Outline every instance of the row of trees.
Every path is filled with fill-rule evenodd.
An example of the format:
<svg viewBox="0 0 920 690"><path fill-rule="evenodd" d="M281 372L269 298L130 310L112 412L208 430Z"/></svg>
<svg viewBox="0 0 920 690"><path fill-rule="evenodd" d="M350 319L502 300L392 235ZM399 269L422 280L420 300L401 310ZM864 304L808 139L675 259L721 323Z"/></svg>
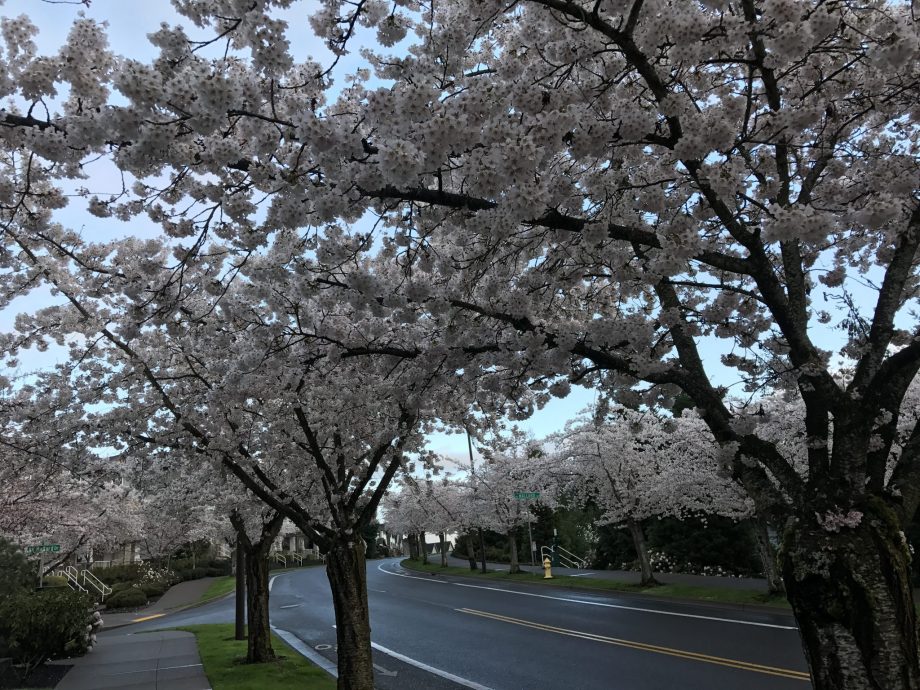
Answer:
<svg viewBox="0 0 920 690"><path fill-rule="evenodd" d="M2 93L12 104L0 116L1 305L47 285L56 302L19 318L1 343L8 368L35 348L58 347L67 360L33 377L3 381L19 418L52 420L62 439L30 457L71 454L78 465L107 452L235 480L269 510L285 515L325 551L338 622L339 687L370 689L373 683L361 533L395 475L412 461L428 463L421 440L434 421L468 427L474 414L524 416L578 382L629 408L657 410L684 392L720 448L719 461L743 487L757 514L784 526L783 577L817 688L895 688L920 686L920 659L904 529L920 502L919 428L904 402L920 366L920 334L909 306L916 293L920 219L918 28L907 1L757 0L590 2L566 0L425 2L322 2L310 24L338 57L370 30L378 41L343 87L339 60L295 62L289 48L297 38L278 14L291 0L194 0L177 4L189 27L164 25L150 36L155 56L113 54L102 25L80 15L58 53L39 54L28 17L5 18ZM726 376L752 396L776 388L799 400L806 452L795 454L757 425L759 402L738 409L726 396ZM94 225L145 217L161 227L162 238L94 242L75 230L88 217L62 210L74 193ZM42 434L22 428L10 432L17 447L41 447ZM114 194L85 190L104 178L122 181ZM703 344L722 340L719 363Z"/></svg>

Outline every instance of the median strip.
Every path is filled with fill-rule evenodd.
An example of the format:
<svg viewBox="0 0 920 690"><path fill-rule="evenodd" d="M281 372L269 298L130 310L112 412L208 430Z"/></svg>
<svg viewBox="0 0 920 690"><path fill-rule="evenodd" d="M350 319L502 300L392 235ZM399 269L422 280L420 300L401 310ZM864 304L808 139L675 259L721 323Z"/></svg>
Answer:
<svg viewBox="0 0 920 690"><path fill-rule="evenodd" d="M568 636L644 651L672 656L705 663L720 665L732 668L798 680L809 681L810 677L808 673L795 670L736 660L657 645L650 644L557 627L487 612L464 608L454 610L461 612L498 621L522 626Z"/></svg>

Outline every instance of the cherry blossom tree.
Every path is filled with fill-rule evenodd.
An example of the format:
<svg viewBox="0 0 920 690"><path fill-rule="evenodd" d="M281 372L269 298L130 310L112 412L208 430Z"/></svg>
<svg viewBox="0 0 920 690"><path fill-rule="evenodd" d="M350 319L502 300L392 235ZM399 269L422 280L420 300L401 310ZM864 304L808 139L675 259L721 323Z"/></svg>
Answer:
<svg viewBox="0 0 920 690"><path fill-rule="evenodd" d="M920 367L916 320L907 306L915 295L920 224L917 155L918 28L907 1L745 0L590 2L539 0L512 4L475 0L441 3L324 2L311 21L336 55L343 55L363 29L375 31L381 48L366 52L368 66L340 89L329 66L290 57L291 33L272 12L291 1L195 0L178 6L194 27L164 26L150 37L160 54L148 63L111 54L101 24L79 17L59 53L39 56L27 18L5 20L5 74L0 89L13 103L2 117L4 184L0 190L4 304L42 279L97 295L117 277L141 303L158 246L84 248L77 233L53 221L72 184L101 156L126 177L120 194L83 193L91 213L128 220L145 213L177 241L170 290L185 290L187 269L217 260L205 250L214 235L241 258L267 244L290 243L301 229L316 257L363 267L328 279L336 299L393 316L392 324L421 320L448 335L389 350L385 356L415 360L459 341L482 356L481 367L447 357L443 365L506 394L530 385L517 414L567 390L567 379L601 387L629 406L666 402L680 390L691 397L760 514L780 515L785 525L784 578L817 688L907 688L920 685L916 622L903 530L920 502L917 428L894 453L905 393ZM806 431L807 473L726 401L714 361L700 346L706 338L723 340L721 364L753 392L770 386L789 390L803 402ZM369 210L382 218L373 233L342 228ZM853 368L845 383L833 377L831 348ZM380 248L382 277L354 258ZM26 340L49 334L49 322L24 324ZM825 324L844 326L829 345ZM370 338L366 354L384 354L381 344Z"/></svg>
<svg viewBox="0 0 920 690"><path fill-rule="evenodd" d="M750 516L753 506L741 487L721 472L718 446L703 421L690 411L678 418L662 419L651 413L618 408L599 415L587 415L568 424L563 432L553 439L554 451L559 459L559 466L570 473L567 489L577 496L593 498L602 510L601 524L624 525L629 531L638 557L642 586L657 584L649 559L641 521L651 517L681 517L710 514L739 519Z"/></svg>
<svg viewBox="0 0 920 690"><path fill-rule="evenodd" d="M263 663L276 659L271 643L271 631L269 615L269 558L272 545L280 533L285 518L283 514L262 504L244 500L235 501L228 515L234 530L237 548L244 551L247 630L247 663Z"/></svg>
<svg viewBox="0 0 920 690"><path fill-rule="evenodd" d="M558 476L550 468L553 459L547 457L540 444L519 430L513 428L510 433L496 435L482 451L485 462L478 467L472 466L468 468L470 485L481 498L484 507L481 519L486 527L507 536L509 545L511 574L521 572L517 545L519 528L537 518L531 509L534 505L555 506L555 496L558 491ZM515 496L518 492L538 493L541 498L524 501Z"/></svg>

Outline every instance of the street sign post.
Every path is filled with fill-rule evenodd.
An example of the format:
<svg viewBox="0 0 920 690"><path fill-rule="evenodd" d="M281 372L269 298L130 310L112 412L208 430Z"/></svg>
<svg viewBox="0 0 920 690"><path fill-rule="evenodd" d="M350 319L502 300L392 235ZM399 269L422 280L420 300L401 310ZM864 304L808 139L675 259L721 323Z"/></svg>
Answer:
<svg viewBox="0 0 920 690"><path fill-rule="evenodd" d="M540 492L534 491L516 491L512 493L516 500L535 500L540 498ZM535 566L535 554L536 548L532 536L531 522L528 516L528 534L531 547L531 564Z"/></svg>

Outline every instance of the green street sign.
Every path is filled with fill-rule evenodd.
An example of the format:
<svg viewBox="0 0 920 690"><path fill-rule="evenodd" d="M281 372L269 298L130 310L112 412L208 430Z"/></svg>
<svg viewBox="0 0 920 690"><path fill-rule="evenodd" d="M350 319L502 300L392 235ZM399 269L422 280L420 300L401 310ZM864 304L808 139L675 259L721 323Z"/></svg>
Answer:
<svg viewBox="0 0 920 690"><path fill-rule="evenodd" d="M539 499L541 494L538 492L529 492L515 491L513 495L515 499L520 500L526 500Z"/></svg>
<svg viewBox="0 0 920 690"><path fill-rule="evenodd" d="M38 545L27 546L25 550L27 554L33 554L46 552L57 553L61 551L61 544L42 544Z"/></svg>

